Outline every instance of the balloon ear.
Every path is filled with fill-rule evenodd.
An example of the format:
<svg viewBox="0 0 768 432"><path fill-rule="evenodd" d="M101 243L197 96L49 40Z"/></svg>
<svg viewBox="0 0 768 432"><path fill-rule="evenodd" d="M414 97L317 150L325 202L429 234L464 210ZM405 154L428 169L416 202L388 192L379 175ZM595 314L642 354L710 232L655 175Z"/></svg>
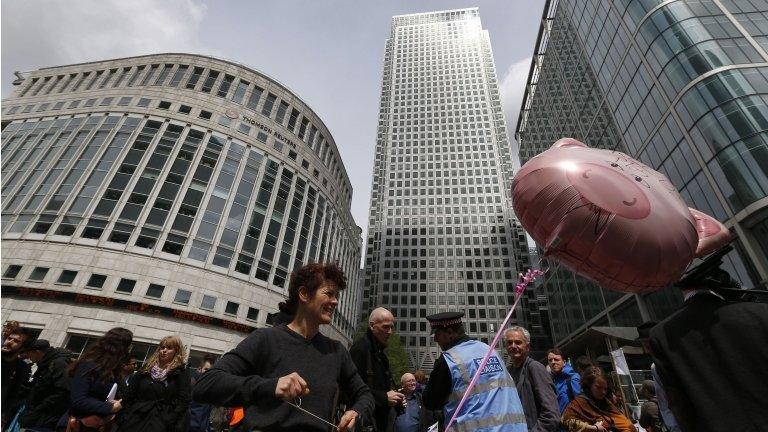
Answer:
<svg viewBox="0 0 768 432"><path fill-rule="evenodd" d="M555 142L552 146L552 148L565 148L580 147L587 148L587 145L575 139L571 138L562 138Z"/></svg>
<svg viewBox="0 0 768 432"><path fill-rule="evenodd" d="M728 229L721 223L712 217L702 212L692 208L689 208L695 222L695 226L698 236L698 245L695 254L696 257L701 257L709 254L723 247L731 241L731 237Z"/></svg>

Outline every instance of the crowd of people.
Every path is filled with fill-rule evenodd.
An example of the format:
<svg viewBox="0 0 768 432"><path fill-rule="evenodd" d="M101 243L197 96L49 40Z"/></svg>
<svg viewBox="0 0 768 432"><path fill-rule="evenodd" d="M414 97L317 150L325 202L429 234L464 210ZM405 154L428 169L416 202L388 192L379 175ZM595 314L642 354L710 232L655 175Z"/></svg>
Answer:
<svg viewBox="0 0 768 432"><path fill-rule="evenodd" d="M218 360L207 356L195 370L187 366L187 352L179 336L164 336L149 359L136 371L137 359L130 356L133 334L127 329L115 327L89 345L76 361L68 350L52 347L47 340L34 338L31 331L13 322L4 328L2 350L2 431L54 432L133 431L213 432L228 431L324 431L429 432L449 429L453 431L544 432L638 432L691 432L723 430L758 431L768 422L755 392L766 371L731 371L733 378L721 385L731 391L726 397L718 394L685 394L688 371L680 369L696 361L704 371L707 361L726 366L729 356L715 349L704 359L702 346L717 346L705 336L730 328L756 340L768 340L768 311L762 304L732 308L709 289L689 288L682 312L657 325L639 327L644 346L656 362L652 368L655 380L642 382L640 393L645 400L638 418L631 418L623 403L621 389L610 376L587 357L579 357L571 364L557 347L547 352L547 366L530 357L531 335L524 327L512 326L503 333L509 363L486 344L466 335L462 312L446 312L426 317L441 352L428 378L422 371L407 372L396 383L385 350L397 320L389 310L380 307L371 312L366 333L348 348L320 333L320 325L329 324L347 280L336 264L313 263L293 272L286 301L280 304L280 319L271 327L256 330ZM722 346L760 361L768 359L766 344L747 344L743 338L731 335ZM713 429L720 411L704 411L726 398L731 410L729 420L737 429ZM691 317L691 306L700 303L715 320L705 328ZM672 342L703 355L691 361ZM698 385L720 379L721 375L698 377ZM697 326L693 337L683 333L686 325ZM734 385L747 395L741 398Z"/></svg>

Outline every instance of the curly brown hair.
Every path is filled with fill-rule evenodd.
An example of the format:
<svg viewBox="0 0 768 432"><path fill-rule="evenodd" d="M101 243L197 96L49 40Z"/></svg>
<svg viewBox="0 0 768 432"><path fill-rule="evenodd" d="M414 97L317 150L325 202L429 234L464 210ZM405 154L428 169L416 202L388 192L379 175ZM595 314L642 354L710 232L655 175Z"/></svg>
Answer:
<svg viewBox="0 0 768 432"><path fill-rule="evenodd" d="M598 379L602 379L608 382L608 381L602 369L596 366L592 366L587 368L584 372L581 377L581 386L583 391L591 397L591 387Z"/></svg>
<svg viewBox="0 0 768 432"><path fill-rule="evenodd" d="M324 283L328 282L334 284L340 291L345 289L347 285L347 278L337 263L310 263L294 271L291 276L288 291L288 299L284 302L279 303L280 310L289 315L295 315L299 302L299 292L302 287L306 289L311 298L315 293Z"/></svg>

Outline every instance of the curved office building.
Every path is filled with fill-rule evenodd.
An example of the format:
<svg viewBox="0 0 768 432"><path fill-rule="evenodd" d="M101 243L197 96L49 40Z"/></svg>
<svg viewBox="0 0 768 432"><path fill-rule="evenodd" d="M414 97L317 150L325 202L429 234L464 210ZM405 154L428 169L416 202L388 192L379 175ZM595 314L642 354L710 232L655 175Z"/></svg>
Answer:
<svg viewBox="0 0 768 432"><path fill-rule="evenodd" d="M2 144L2 308L4 317L43 331L41 337L78 352L93 337L118 324L131 329L139 343L155 343L166 334L179 334L197 357L203 352L222 354L254 328L264 326L286 295L291 270L312 261L338 261L350 281L332 324L323 331L342 341L350 341L359 304L359 273L361 231L350 215L352 188L331 134L316 114L289 89L260 72L232 62L199 55L161 54L41 69L27 74L11 97L3 101Z"/></svg>
<svg viewBox="0 0 768 432"><path fill-rule="evenodd" d="M724 258L724 267L747 288L765 289L768 285L768 28L765 17L765 2L722 0L709 1L689 0L547 0L516 134L523 162L549 147L555 140L569 135L595 147L617 148L666 175L689 205L716 217L732 231L734 250ZM555 271L545 283L555 343L560 346L577 338L587 327L618 326L633 327L645 321L663 319L676 308L680 300L676 289L640 296L601 291L583 279L563 271Z"/></svg>

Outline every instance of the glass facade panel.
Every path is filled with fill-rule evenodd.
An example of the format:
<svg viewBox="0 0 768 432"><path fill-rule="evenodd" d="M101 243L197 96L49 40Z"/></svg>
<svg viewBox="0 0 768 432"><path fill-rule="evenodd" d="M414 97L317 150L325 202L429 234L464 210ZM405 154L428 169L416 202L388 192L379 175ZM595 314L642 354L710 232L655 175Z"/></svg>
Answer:
<svg viewBox="0 0 768 432"><path fill-rule="evenodd" d="M522 163L551 146L557 139L568 136L580 139L590 146L621 150L665 174L689 205L707 213L726 223L738 224L736 216L767 196L768 188L766 141L768 69L751 65L766 62L740 27L736 26L727 12L738 2L660 1L635 1L569 0L560 2L546 2L545 17L551 25L544 25L516 129ZM565 269L558 270L559 277L548 280L543 288L550 306L550 316L555 342L574 336L592 317L610 318L611 325L637 326L644 320L664 318L680 300L666 290L629 300L609 313L605 310L623 299L621 294L604 291L587 282L583 284ZM755 287L766 277L766 256L741 248L729 254L729 267L745 288ZM576 299L568 296L577 291L582 302L570 315L567 309ZM584 293L601 293L605 302L585 301ZM764 206L749 211L759 215ZM639 311L646 309L650 316L641 316ZM648 308L638 307L643 301Z"/></svg>

